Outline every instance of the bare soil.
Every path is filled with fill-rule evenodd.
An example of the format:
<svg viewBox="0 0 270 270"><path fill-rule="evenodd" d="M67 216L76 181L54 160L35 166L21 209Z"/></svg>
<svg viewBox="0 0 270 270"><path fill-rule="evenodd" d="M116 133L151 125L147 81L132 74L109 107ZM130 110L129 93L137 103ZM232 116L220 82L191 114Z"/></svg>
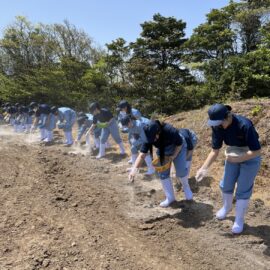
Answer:
<svg viewBox="0 0 270 270"><path fill-rule="evenodd" d="M254 195L247 214L244 234L234 237L230 232L234 216L233 211L225 221L217 221L214 217L215 212L221 205L221 198L218 183L222 173L223 157L216 163L209 177L197 184L193 176L202 163L209 150L208 131L203 133L203 121L199 116L206 112L193 112L177 115L167 119L177 126L185 125L196 130L200 136L200 143L195 153L190 182L194 195L194 202L184 202L182 190L176 192L178 201L168 209L162 209L158 206L163 197L160 184L157 177L147 178L140 174L133 185L128 183L126 170L128 157L121 159L114 148L109 150L106 159L97 161L84 150L78 147L66 148L57 143L51 146L37 144L35 135L19 135L12 133L8 127L0 126L0 217L0 270L17 269L66 269L139 269L143 270L158 269L239 269L270 269L270 208L268 166L269 159L265 161L255 186ZM267 154L268 146L264 143L264 153Z"/></svg>

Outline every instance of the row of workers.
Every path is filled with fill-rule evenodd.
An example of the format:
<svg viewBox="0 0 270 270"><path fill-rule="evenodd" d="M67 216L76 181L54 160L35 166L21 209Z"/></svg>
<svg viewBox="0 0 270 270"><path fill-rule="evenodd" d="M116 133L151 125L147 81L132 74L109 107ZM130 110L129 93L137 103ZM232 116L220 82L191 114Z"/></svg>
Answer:
<svg viewBox="0 0 270 270"><path fill-rule="evenodd" d="M123 142L120 135L119 128L124 132L128 132L128 136L131 150L131 160L132 166L129 173L129 179L133 181L144 159L148 167L147 174L153 174L155 170L152 163L153 146L157 149L156 154L159 160L159 166L165 168L158 172L166 199L160 203L160 207L167 207L175 201L175 197L170 172L171 168L170 163L174 164L177 178L182 185L186 200L193 200L193 195L188 181L193 152L197 143L197 135L190 129L177 129L169 124L154 120L150 120L142 116L139 111L131 107L125 100L119 103L118 125L112 113L107 108L101 108L98 102L92 103L89 108L90 113L78 115L79 132L76 141L80 141L84 134L89 141L91 133L95 139L95 146L100 149L97 158L99 159L105 156L106 143L110 134L120 148L120 154L125 154ZM208 123L212 130L212 150L204 163L197 173L196 178L202 179L212 164L216 160L224 142L227 146L224 174L220 184L222 192L223 206L216 214L217 219L224 219L232 209L233 196L236 184L236 217L231 231L237 234L243 231L245 213L253 190L253 185L261 163L261 148L258 135L251 121L245 117L231 113L231 107L220 104L214 104L208 111L209 119ZM52 130L55 126L56 116L60 122L57 126L64 130L68 146L72 143L72 127L76 120L76 112L69 108L59 108L53 107L48 110L45 104L40 105L34 104L29 105L35 112L35 120L32 129L39 125L41 136L47 136L46 139L52 135Z"/></svg>

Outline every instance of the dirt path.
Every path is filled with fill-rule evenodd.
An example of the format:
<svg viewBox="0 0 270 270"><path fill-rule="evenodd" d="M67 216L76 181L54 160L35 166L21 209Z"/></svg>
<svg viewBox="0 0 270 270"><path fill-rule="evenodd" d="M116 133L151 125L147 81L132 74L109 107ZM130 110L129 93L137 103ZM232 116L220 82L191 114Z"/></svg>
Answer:
<svg viewBox="0 0 270 270"><path fill-rule="evenodd" d="M245 233L237 237L231 235L230 230L233 220L233 213L227 220L219 222L214 219L213 215L221 203L215 180L208 178L199 185L191 178L192 188L195 193L195 200L191 203L184 202L181 190L177 194L178 202L170 209L160 209L157 204L163 196L157 179L145 179L140 175L134 185L128 185L127 180L126 167L127 159L120 160L113 150L109 152L108 158L100 161L78 153L78 148L66 149L59 145L44 147L32 142L32 138L12 135L3 131L0 135L0 162L1 166L0 183L0 269L64 269L172 269L270 269L270 211L261 200L253 200L247 216Z"/></svg>

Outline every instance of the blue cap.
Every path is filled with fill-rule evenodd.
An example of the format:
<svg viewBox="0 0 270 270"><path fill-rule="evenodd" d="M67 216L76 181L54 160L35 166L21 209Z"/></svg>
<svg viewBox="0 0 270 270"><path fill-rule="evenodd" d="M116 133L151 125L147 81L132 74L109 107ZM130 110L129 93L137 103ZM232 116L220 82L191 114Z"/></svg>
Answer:
<svg viewBox="0 0 270 270"><path fill-rule="evenodd" d="M208 123L209 126L216 126L221 125L224 120L226 117L229 111L228 107L222 104L215 104L211 106L208 111L209 118Z"/></svg>
<svg viewBox="0 0 270 270"><path fill-rule="evenodd" d="M89 110L92 114L96 109L100 109L100 106L98 102L94 102L90 104L89 109Z"/></svg>
<svg viewBox="0 0 270 270"><path fill-rule="evenodd" d="M144 131L147 139L147 141L149 144L153 144L154 143L156 139L156 135L160 132L161 128L159 124L155 121L151 121L149 124L144 127Z"/></svg>
<svg viewBox="0 0 270 270"><path fill-rule="evenodd" d="M119 102L118 107L120 109L122 109L128 106L130 104L125 100L123 100Z"/></svg>

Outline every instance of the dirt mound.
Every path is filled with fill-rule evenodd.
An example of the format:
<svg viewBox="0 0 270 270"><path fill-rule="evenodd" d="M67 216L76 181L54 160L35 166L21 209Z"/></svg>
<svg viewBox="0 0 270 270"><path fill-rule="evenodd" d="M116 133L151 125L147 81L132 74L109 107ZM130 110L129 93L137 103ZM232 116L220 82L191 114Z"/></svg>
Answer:
<svg viewBox="0 0 270 270"><path fill-rule="evenodd" d="M176 195L178 201L170 209L161 209L158 205L163 196L159 181L156 177L146 178L141 173L133 184L128 184L126 171L128 158L120 159L115 148L108 150L107 158L97 161L83 149L77 147L67 148L57 144L48 147L39 145L36 135L17 135L0 126L0 162L1 166L0 183L0 269L33 269L74 270L91 269L139 269L143 270L156 269L270 269L270 209L268 205L269 199L261 198L269 186L265 176L261 174L255 188L256 196L251 203L247 216L245 232L240 236L233 236L230 232L234 215L233 211L225 221L217 222L213 215L222 203L218 185L219 178L222 172L222 157L215 165L210 176L198 184L194 178L194 173L208 153L209 131L205 131L203 124L206 110L190 112L172 117L168 120L179 126L190 127L200 134L200 142L194 158L194 163L190 181L194 196L194 202L184 202L182 191L178 191ZM261 130L260 117L257 126Z"/></svg>

